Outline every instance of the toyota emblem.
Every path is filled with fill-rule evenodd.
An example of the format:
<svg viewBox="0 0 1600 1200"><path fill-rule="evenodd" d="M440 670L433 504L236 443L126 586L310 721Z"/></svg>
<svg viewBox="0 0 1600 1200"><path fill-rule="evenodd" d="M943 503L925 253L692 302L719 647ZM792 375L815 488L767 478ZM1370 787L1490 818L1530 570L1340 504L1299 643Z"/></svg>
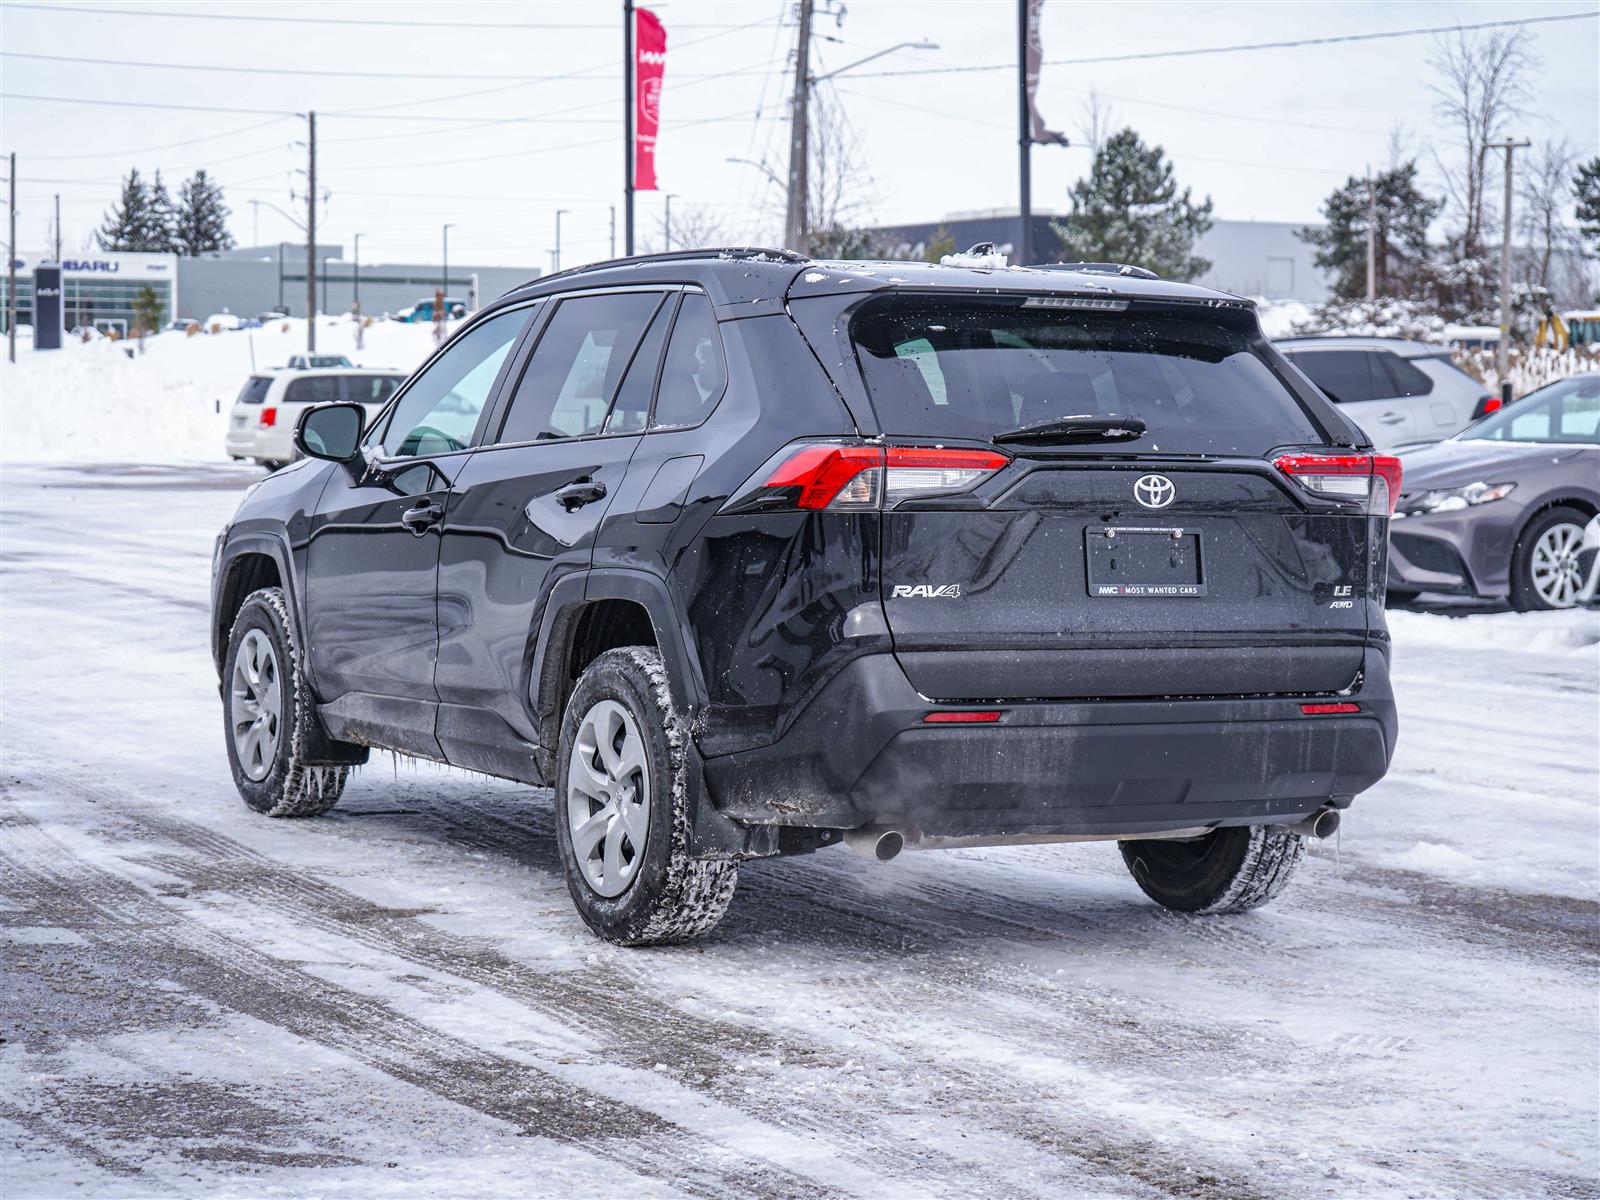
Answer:
<svg viewBox="0 0 1600 1200"><path fill-rule="evenodd" d="M1175 486L1169 478L1158 474L1148 474L1137 480L1133 488L1135 499L1143 506L1150 509L1161 509L1171 504L1175 497Z"/></svg>

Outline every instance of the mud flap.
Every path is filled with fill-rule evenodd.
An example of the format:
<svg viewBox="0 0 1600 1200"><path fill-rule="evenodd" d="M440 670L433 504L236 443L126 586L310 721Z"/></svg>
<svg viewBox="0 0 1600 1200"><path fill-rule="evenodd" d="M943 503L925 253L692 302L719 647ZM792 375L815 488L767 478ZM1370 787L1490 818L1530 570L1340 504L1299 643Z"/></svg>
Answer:
<svg viewBox="0 0 1600 1200"><path fill-rule="evenodd" d="M734 860L774 856L780 852L778 827L770 825L744 825L726 817L715 808L706 789L702 757L690 738L687 751L686 776L692 813L690 854L695 858Z"/></svg>

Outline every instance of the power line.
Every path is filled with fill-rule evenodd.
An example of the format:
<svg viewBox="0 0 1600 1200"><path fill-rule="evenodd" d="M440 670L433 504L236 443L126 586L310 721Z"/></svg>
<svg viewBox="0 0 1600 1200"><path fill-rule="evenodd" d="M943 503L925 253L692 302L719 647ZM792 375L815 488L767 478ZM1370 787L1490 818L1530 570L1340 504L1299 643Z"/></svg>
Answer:
<svg viewBox="0 0 1600 1200"><path fill-rule="evenodd" d="M1600 11L1586 12L1443 26L1270 42L1251 43L1067 59L1046 59L1043 66L1073 66L1189 57L1246 51L1297 48L1509 27L1600 17ZM1015 61L1005 63L859 72L852 72L852 79L973 73L1002 70L1016 71Z"/></svg>
<svg viewBox="0 0 1600 1200"><path fill-rule="evenodd" d="M73 13L138 18L175 18L187 21L200 20L239 21L301 25L322 24L368 27L422 28L439 31L476 30L568 30L615 29L615 23L503 22L432 22L396 19L282 16L222 12L138 10L34 3L8 3L0 5L4 8L59 13ZM674 23L675 28L718 29L731 27L730 23Z"/></svg>
<svg viewBox="0 0 1600 1200"><path fill-rule="evenodd" d="M191 146L204 142L250 133L270 126L285 118L281 115L237 129L225 131L158 145L139 148L74 154L27 154L28 161L59 161L104 158L124 158Z"/></svg>
<svg viewBox="0 0 1600 1200"><path fill-rule="evenodd" d="M103 58L16 51L0 51L0 57L38 61L172 71L190 71L219 73L368 79L461 80L462 72L373 71L255 66ZM572 73L544 76L531 76L527 74L485 74L474 71L471 75L479 80L514 81L527 84L571 78ZM607 70L615 70L614 66L608 65Z"/></svg>

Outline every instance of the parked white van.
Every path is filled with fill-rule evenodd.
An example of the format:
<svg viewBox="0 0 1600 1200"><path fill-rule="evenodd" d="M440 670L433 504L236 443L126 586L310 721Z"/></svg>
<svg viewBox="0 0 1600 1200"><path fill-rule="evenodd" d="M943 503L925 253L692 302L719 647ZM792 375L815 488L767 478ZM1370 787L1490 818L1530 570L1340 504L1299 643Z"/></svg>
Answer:
<svg viewBox="0 0 1600 1200"><path fill-rule="evenodd" d="M225 438L226 453L237 460L251 459L273 470L293 459L292 437L301 412L309 406L330 401L351 401L363 404L369 423L407 376L397 372L341 368L254 374L248 378L233 407Z"/></svg>

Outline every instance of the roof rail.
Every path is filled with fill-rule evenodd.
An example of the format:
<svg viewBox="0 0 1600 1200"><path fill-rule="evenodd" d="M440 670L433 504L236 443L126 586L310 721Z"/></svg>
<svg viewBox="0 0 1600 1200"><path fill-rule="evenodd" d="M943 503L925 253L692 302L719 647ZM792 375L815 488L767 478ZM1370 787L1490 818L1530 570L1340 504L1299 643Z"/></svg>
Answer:
<svg viewBox="0 0 1600 1200"><path fill-rule="evenodd" d="M727 247L712 247L639 255L600 261L537 277L510 290L518 290L552 280L615 267L647 263L713 259L744 259L749 260L770 259L798 265L814 261L809 257L784 248L753 246L731 246Z"/></svg>
<svg viewBox="0 0 1600 1200"><path fill-rule="evenodd" d="M1161 277L1148 269L1132 265L1101 262L1072 262L1058 263L1033 264L1030 269L1066 271L1096 274L1108 274L1150 280L1157 280Z"/></svg>

